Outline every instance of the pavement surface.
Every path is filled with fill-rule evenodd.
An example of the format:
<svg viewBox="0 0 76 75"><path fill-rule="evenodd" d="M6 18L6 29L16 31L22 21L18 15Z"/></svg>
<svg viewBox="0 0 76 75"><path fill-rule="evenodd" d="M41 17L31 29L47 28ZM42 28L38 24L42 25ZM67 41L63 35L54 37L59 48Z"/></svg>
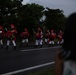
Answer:
<svg viewBox="0 0 76 75"><path fill-rule="evenodd" d="M39 48L34 48L33 44L32 46L26 47L20 47L18 46L16 50L13 50L13 46L10 46L8 50L5 49L5 47L2 49L0 49L0 75L14 75L12 74L17 75L24 75L30 71L33 71L40 70L45 67L50 67L48 66L52 67L52 66L55 62L54 63L55 59L55 55L56 51L60 48L60 46L56 46L52 47L44 46L42 48L38 47Z"/></svg>

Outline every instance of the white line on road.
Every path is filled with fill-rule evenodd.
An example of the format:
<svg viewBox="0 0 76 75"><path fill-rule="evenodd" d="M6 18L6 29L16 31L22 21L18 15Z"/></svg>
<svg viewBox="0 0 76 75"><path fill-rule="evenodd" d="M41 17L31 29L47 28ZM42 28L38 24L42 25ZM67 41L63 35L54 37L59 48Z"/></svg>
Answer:
<svg viewBox="0 0 76 75"><path fill-rule="evenodd" d="M10 75L19 73L24 72L30 70L36 69L39 68L50 65L54 64L56 62L51 62L47 63L35 66L23 69L11 72L3 74L0 75Z"/></svg>
<svg viewBox="0 0 76 75"><path fill-rule="evenodd" d="M51 47L47 48L49 47L45 48L41 48L33 49L21 50L22 52L25 51L35 51L39 50L50 49L56 48L60 48L62 46L59 46L55 47Z"/></svg>

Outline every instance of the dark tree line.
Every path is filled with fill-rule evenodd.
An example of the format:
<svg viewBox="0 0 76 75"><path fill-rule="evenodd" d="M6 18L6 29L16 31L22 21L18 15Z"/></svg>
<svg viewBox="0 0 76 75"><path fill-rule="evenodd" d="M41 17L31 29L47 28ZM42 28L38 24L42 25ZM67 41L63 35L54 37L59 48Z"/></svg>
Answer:
<svg viewBox="0 0 76 75"><path fill-rule="evenodd" d="M34 29L35 31L38 26L39 26L43 28L44 30L47 29L51 29L51 28L56 30L56 31L60 30L64 30L66 17L64 15L62 10L58 9L45 8L42 6L38 4L35 4L35 3L23 5L22 2L24 0L0 0L0 25L4 25L3 26L8 28L10 24L11 23L15 24L19 33L24 29L24 27L28 28L28 29L32 36L33 30ZM45 18L42 18L43 17Z"/></svg>

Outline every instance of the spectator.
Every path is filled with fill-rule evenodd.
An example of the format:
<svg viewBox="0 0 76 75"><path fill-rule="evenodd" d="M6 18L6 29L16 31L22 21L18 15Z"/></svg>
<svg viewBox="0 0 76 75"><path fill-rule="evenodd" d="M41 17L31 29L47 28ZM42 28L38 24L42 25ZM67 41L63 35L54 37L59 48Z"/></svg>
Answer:
<svg viewBox="0 0 76 75"><path fill-rule="evenodd" d="M66 24L66 25L64 33L64 42L62 46L57 53L56 57L55 70L55 75L76 75L76 13L71 14L67 19Z"/></svg>

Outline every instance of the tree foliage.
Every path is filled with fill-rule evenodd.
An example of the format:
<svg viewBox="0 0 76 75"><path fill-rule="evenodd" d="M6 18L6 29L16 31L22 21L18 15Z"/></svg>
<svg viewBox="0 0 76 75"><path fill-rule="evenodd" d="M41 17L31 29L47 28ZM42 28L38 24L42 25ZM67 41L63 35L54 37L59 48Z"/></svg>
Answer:
<svg viewBox="0 0 76 75"><path fill-rule="evenodd" d="M32 34L33 34L32 30L34 29L35 31L37 27L40 26L45 29L44 27L48 28L49 29L54 28L52 29L59 30L59 29L63 30L65 26L65 22L66 18L64 15L62 10L58 9L54 9L46 8L46 9L42 6L38 4L33 3L31 4L27 4L23 5L22 2L24 0L0 0L0 25L3 25L5 27L9 27L10 22L11 23L15 24L19 33L22 31L23 31L24 27L28 28L31 35ZM44 19L41 17L44 17L45 15L45 19L41 21L41 19Z"/></svg>
<svg viewBox="0 0 76 75"><path fill-rule="evenodd" d="M58 30L64 30L66 17L64 15L62 10L58 9L54 9L46 8L45 13L46 19L45 20L46 24L45 22L47 28L49 29L53 29L57 31Z"/></svg>
<svg viewBox="0 0 76 75"><path fill-rule="evenodd" d="M1 18L0 23L3 24L15 23L15 21L17 18L18 9L22 6L22 2L21 4L22 0L0 0L0 16Z"/></svg>
<svg viewBox="0 0 76 75"><path fill-rule="evenodd" d="M22 28L27 27L30 31L31 33L32 29L38 28L36 27L40 25L39 24L40 19L43 15L43 13L44 7L34 3L30 4L23 5L19 11L19 14L18 15L20 24L24 26L22 27L20 25L20 28Z"/></svg>

